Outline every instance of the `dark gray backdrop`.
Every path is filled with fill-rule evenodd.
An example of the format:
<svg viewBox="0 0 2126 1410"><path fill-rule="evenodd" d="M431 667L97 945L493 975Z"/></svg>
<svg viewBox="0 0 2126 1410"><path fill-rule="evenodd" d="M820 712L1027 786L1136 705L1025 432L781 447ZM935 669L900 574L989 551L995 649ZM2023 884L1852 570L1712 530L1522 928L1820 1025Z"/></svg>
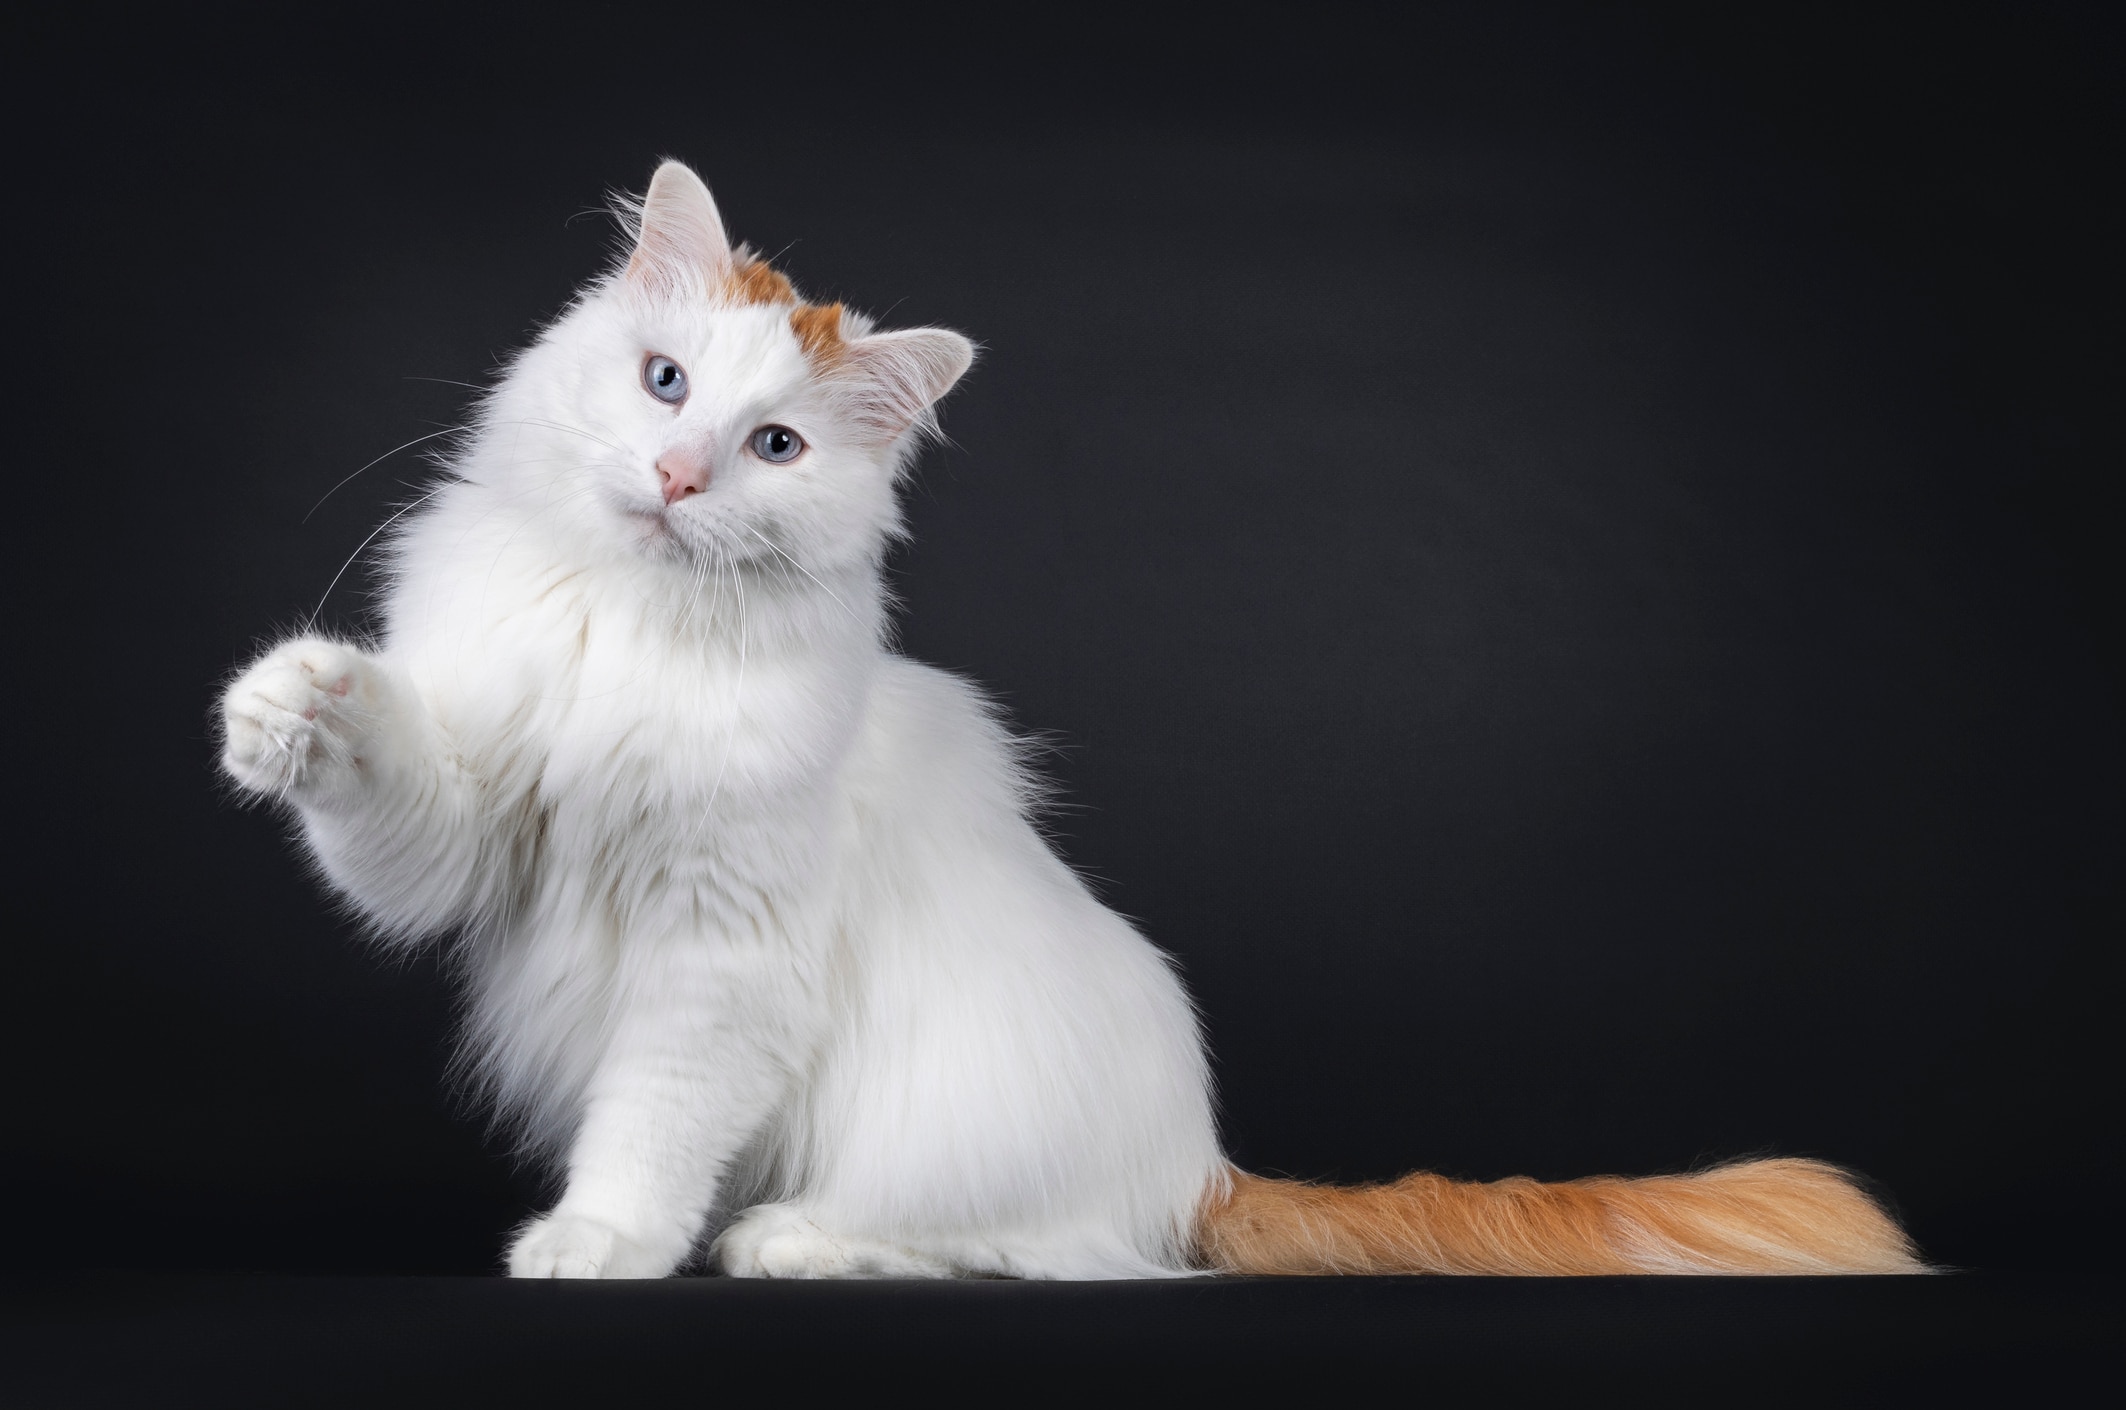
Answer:
<svg viewBox="0 0 2126 1410"><path fill-rule="evenodd" d="M373 455L455 420L464 392L612 250L600 197L677 154L706 174L733 227L818 295L966 331L985 346L911 492L915 545L894 560L909 652L981 679L1057 745L1061 845L1184 966L1216 1050L1230 1146L1249 1167L1340 1178L1660 1171L1754 1151L1819 1154L1879 1178L1936 1256L1974 1266L2081 1263L2117 1143L2107 1124L2120 791L2107 477L2119 462L2104 213L2104 38L2090 10L1966 10L1919 25L1806 9L1731 18L1490 8L1406 18L1292 14L1188 33L1057 15L1052 31L912 36L788 13L642 11L451 32L419 19L327 34L196 17L165 33L46 33L14 223L39 249L15 264L16 841L6 1169L43 1211L9 1254L45 1264L479 1272L541 1191L443 1090L449 984L434 961L378 959L302 876L279 824L218 797L206 713L219 676L314 606L339 567L428 471L409 452L318 498ZM359 631L367 587L357 568L330 597L324 620Z"/></svg>

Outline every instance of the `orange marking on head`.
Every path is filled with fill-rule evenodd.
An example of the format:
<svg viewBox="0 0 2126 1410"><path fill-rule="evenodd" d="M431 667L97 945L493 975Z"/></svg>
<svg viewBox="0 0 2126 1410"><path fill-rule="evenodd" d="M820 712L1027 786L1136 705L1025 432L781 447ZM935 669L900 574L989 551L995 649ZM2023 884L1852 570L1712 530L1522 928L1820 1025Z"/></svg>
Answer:
<svg viewBox="0 0 2126 1410"><path fill-rule="evenodd" d="M844 306L838 302L828 305L802 305L792 311L789 317L790 325L806 358L816 363L832 362L840 355L843 345L841 326Z"/></svg>
<svg viewBox="0 0 2126 1410"><path fill-rule="evenodd" d="M798 302L792 283L768 264L741 251L734 263L732 272L725 282L724 295L730 303L745 305L768 305Z"/></svg>
<svg viewBox="0 0 2126 1410"><path fill-rule="evenodd" d="M735 251L732 270L723 283L723 297L735 305L791 305L789 323L805 357L816 364L829 364L839 358L844 346L842 331L843 304L837 302L827 305L814 305L802 302L789 279L743 246Z"/></svg>

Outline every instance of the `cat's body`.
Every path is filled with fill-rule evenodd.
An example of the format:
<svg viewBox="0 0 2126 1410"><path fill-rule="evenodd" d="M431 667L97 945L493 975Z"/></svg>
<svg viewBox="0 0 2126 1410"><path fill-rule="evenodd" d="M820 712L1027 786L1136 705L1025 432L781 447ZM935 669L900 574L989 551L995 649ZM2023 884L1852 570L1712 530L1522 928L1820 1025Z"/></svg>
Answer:
<svg viewBox="0 0 2126 1410"><path fill-rule="evenodd" d="M226 693L227 768L242 787L289 800L325 875L385 935L461 934L471 994L468 1064L536 1146L566 1158L567 1188L555 1210L520 1233L509 1262L521 1276L657 1276L673 1271L720 1224L714 1257L727 1272L761 1275L1141 1276L1190 1270L1893 1271L1915 1267L1900 1234L1834 1171L1804 1162L1767 1162L1659 1181L1459 1186L1421 1176L1381 1191L1331 1192L1230 1173L1216 1139L1206 1061L1188 1000L1165 958L1095 898L1034 830L1018 746L971 687L888 650L880 560L899 527L893 485L911 441L973 354L963 338L934 330L879 335L854 314L800 304L784 280L728 243L704 187L669 163L651 188L634 257L547 330L483 407L475 440L396 542L383 641L374 650L303 638L272 650Z"/></svg>
<svg viewBox="0 0 2126 1410"><path fill-rule="evenodd" d="M670 1166L670 1211L597 1209L619 1228L667 1217L656 1260L674 1263L695 1241L718 1183L760 1195L800 1189L830 1229L905 1229L927 1225L969 1269L1119 1276L1168 1266L1206 1180L1221 1168L1187 1000L1159 956L1091 896L1030 829L1012 743L968 686L880 649L877 581L860 569L818 585L772 557L710 586L694 609L651 566L568 558L541 512L472 484L451 487L403 543L388 645L373 663L426 706L466 783L430 839L434 802L399 813L398 853L340 834L319 809L309 812L311 846L333 880L366 911L412 930L471 921L473 1021L481 1072L535 1132L564 1144L597 1089L689 1141L616 1158Z"/></svg>

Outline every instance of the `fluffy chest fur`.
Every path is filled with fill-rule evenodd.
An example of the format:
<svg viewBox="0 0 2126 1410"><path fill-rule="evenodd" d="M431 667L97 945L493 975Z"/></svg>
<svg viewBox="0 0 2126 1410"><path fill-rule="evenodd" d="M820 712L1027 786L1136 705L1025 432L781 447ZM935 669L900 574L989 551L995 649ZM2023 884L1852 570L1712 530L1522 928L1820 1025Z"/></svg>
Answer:
<svg viewBox="0 0 2126 1410"><path fill-rule="evenodd" d="M800 869L819 855L816 846L788 855L789 833L817 829L836 776L858 731L877 658L874 620L789 602L786 587L752 566L724 565L706 581L688 581L608 557L562 558L535 516L496 505L494 491L465 484L418 527L402 550L405 571L389 606L388 651L407 665L499 820L518 814L544 830L547 872L599 865L683 876L723 860Z"/></svg>

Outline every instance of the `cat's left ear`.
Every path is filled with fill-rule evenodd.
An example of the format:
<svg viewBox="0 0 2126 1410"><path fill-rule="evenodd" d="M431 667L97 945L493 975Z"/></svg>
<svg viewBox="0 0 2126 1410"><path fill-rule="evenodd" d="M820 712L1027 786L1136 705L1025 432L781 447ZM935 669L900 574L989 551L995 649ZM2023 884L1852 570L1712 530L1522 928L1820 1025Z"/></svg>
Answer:
<svg viewBox="0 0 2126 1410"><path fill-rule="evenodd" d="M640 287L662 293L699 281L714 287L730 277L734 257L720 214L706 185L689 167L678 161L666 161L656 170L644 198L638 240L626 266L625 278Z"/></svg>
<svg viewBox="0 0 2126 1410"><path fill-rule="evenodd" d="M966 372L975 358L975 345L963 335L945 329L925 328L863 335L845 345L835 373L853 395L853 412L860 423L878 439L891 441L917 425Z"/></svg>

